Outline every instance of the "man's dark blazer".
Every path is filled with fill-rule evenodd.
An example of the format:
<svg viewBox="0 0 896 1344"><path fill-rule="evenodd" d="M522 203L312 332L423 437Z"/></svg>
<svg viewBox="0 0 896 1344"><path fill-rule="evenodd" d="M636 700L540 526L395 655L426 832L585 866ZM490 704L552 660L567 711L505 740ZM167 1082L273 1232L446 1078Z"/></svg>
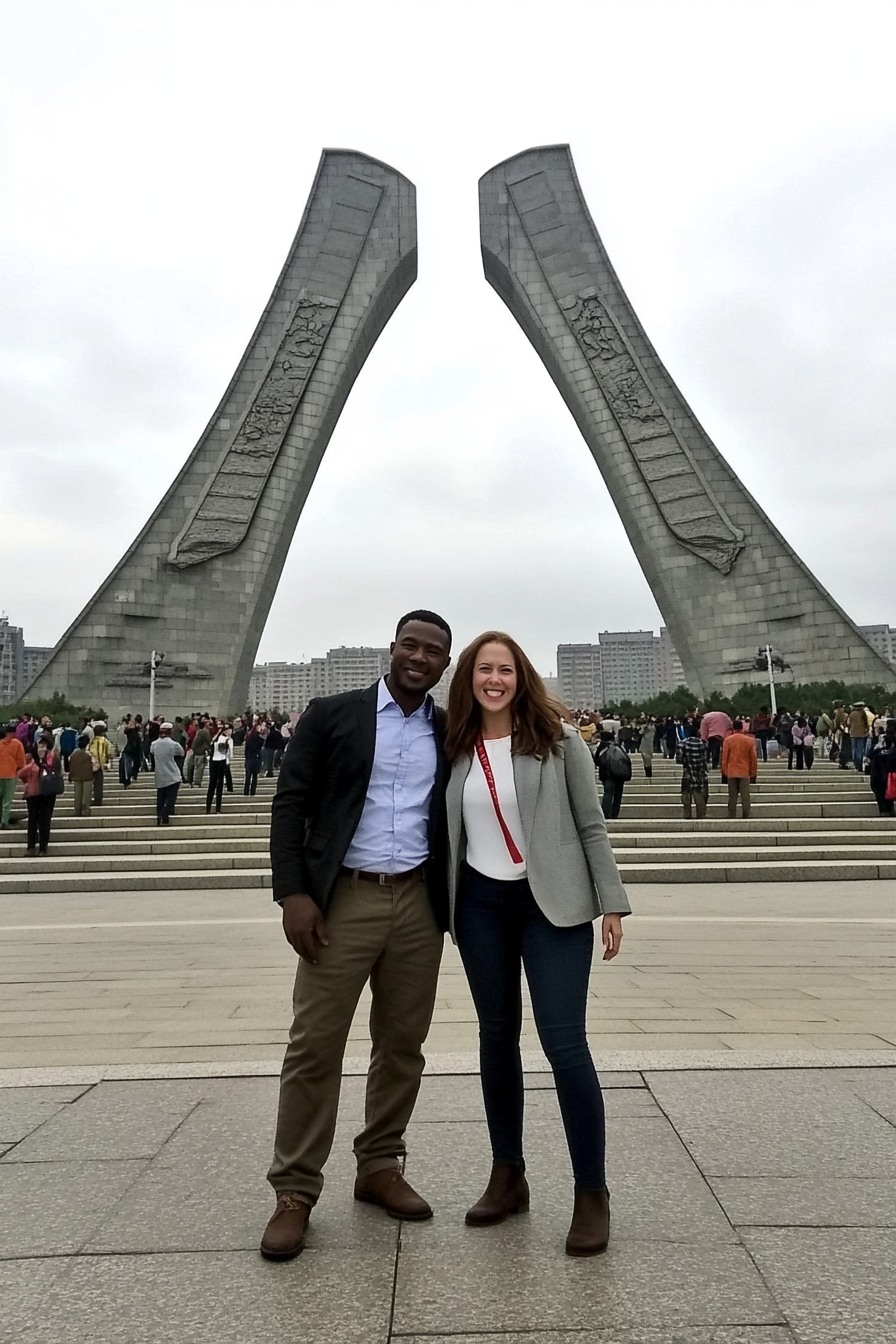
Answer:
<svg viewBox="0 0 896 1344"><path fill-rule="evenodd" d="M309 894L322 911L326 911L338 873L361 818L374 759L379 681L363 691L354 691L316 700L304 712L284 755L273 805L270 847L275 901L296 893ZM437 764L429 820L430 858L427 867L428 890L440 929L447 930L447 851L444 795L447 781L442 713L434 707L433 720Z"/></svg>

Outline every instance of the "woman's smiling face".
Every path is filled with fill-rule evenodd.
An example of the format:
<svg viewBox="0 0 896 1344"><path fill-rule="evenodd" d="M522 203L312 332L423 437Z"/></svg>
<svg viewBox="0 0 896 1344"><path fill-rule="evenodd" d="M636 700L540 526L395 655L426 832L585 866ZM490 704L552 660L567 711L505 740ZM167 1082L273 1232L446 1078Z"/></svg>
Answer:
<svg viewBox="0 0 896 1344"><path fill-rule="evenodd" d="M487 714L509 709L512 705L517 691L517 672L514 658L509 648L504 643L490 642L480 647L473 665L472 688L474 698Z"/></svg>

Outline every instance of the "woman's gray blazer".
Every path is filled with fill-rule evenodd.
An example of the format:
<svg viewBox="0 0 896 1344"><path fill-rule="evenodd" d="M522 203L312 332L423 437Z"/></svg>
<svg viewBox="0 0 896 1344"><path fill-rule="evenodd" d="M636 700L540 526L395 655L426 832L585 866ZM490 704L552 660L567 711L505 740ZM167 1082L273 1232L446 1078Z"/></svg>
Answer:
<svg viewBox="0 0 896 1344"><path fill-rule="evenodd" d="M513 766L517 798L525 840L528 881L537 904L551 923L563 927L589 922L606 913L629 914L631 910L609 842L605 821L599 804L592 755L574 727L564 725L564 738L553 755L542 761L530 756L514 755ZM460 865L466 854L466 841L462 820L463 788L475 758L456 760L448 785L446 799L448 824L450 928L454 937L454 917Z"/></svg>

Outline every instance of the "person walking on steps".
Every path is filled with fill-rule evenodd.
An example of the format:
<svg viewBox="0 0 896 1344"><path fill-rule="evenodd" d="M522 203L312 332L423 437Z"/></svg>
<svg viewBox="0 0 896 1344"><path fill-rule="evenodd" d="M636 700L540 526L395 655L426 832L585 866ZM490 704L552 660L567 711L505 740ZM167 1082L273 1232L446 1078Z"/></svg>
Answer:
<svg viewBox="0 0 896 1344"><path fill-rule="evenodd" d="M244 796L256 796L258 779L262 764L262 757L263 739L257 727L254 723L245 736L244 757L244 767L245 771L244 786Z"/></svg>
<svg viewBox="0 0 896 1344"><path fill-rule="evenodd" d="M552 1069L574 1176L573 1214L565 1246L568 1256L592 1256L607 1249L611 1215L605 1168L605 1123L603 1097L587 1041L585 1017L594 947L593 920L600 918L605 962L617 956L622 938L622 915L630 912L599 805L590 753L574 727L565 724L528 657L509 635L489 630L461 653L449 695L446 753L453 765L446 798L448 824L450 927L462 959L479 1020L481 1084L492 1153L492 1169L484 1192L466 1214L467 1225L492 1226L528 1209L530 1197L523 1151L524 1093L520 1043L522 1017L521 974L525 971L540 1041Z"/></svg>
<svg viewBox="0 0 896 1344"><path fill-rule="evenodd" d="M282 1071L273 1161L267 1177L278 1199L261 1241L261 1255L272 1260L288 1260L303 1251L310 1215L324 1187L323 1171L335 1134L343 1055L354 1013L365 984L370 981L372 1042L364 1126L353 1144L358 1169L353 1198L380 1207L390 1218L418 1220L430 1219L433 1210L403 1175L404 1134L416 1100L424 1064L422 1044L428 1032L436 994L447 911L444 804L445 768L442 719L429 694L450 663L451 631L442 616L418 609L398 621L388 674L371 687L313 701L300 720L282 765L272 808L271 853L274 898L282 905L284 934L299 957L293 1001L294 1019Z"/></svg>
<svg viewBox="0 0 896 1344"><path fill-rule="evenodd" d="M758 767L755 740L744 732L743 720L735 719L731 736L725 739L722 749L721 769L723 781L727 780L728 790L728 818L735 818L738 797L740 798L743 819L749 819L751 810L750 784L756 782Z"/></svg>
<svg viewBox="0 0 896 1344"><path fill-rule="evenodd" d="M26 761L25 749L15 730L15 725L0 723L0 828L8 829L10 822L10 816L19 772L24 768Z"/></svg>
<svg viewBox="0 0 896 1344"><path fill-rule="evenodd" d="M94 764L94 757L88 749L90 741L86 735L82 734L77 739L76 748L70 755L68 771L69 779L73 786L73 810L75 816L90 817L93 788Z"/></svg>
<svg viewBox="0 0 896 1344"><path fill-rule="evenodd" d="M53 813L57 796L65 789L61 771L61 755L51 748L52 738L39 737L31 753L26 754L26 765L17 773L24 786L24 793L28 816L26 856L30 857L47 855Z"/></svg>
<svg viewBox="0 0 896 1344"><path fill-rule="evenodd" d="M687 736L678 748L677 757L682 766L681 793L684 819L692 819L692 809L696 807L696 816L698 820L706 817L709 791L708 771L709 767L709 749L707 743L702 740L699 719L690 720L687 726Z"/></svg>
<svg viewBox="0 0 896 1344"><path fill-rule="evenodd" d="M223 791L233 756L232 727L225 723L217 732L211 744L211 755L209 765L209 780L206 799L206 813L210 813L213 799L216 813L220 813L222 809Z"/></svg>
<svg viewBox="0 0 896 1344"><path fill-rule="evenodd" d="M173 738L173 726L171 722L165 721L161 723L159 736L152 743L150 749L154 773L156 792L157 825L168 825L170 816L174 814L178 790L182 781L181 768L184 757L183 746Z"/></svg>

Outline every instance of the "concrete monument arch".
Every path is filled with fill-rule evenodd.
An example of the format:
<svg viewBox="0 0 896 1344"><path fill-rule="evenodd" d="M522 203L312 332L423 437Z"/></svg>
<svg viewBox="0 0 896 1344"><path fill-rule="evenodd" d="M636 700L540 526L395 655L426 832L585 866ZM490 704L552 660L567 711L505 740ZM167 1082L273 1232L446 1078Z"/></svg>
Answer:
<svg viewBox="0 0 896 1344"><path fill-rule="evenodd" d="M653 349L618 280L588 212L567 145L529 149L494 167L480 179L480 230L485 275L526 333L566 402L599 467L683 663L690 689L699 694L741 686L760 646L768 642L783 651L797 681L840 679L846 682L896 684L896 670L883 660L792 550L709 439Z"/></svg>
<svg viewBox="0 0 896 1344"><path fill-rule="evenodd" d="M76 703L101 704L113 716L147 703L149 657L153 649L166 652L156 678L156 709L169 715L200 708L227 713L244 709L253 662L296 525L338 417L363 363L391 315L417 276L416 201L413 183L388 166L357 151L329 150L323 152L301 224L273 293L227 391L192 454L139 536L57 645L47 665L30 686L28 696L48 696L58 689Z"/></svg>

